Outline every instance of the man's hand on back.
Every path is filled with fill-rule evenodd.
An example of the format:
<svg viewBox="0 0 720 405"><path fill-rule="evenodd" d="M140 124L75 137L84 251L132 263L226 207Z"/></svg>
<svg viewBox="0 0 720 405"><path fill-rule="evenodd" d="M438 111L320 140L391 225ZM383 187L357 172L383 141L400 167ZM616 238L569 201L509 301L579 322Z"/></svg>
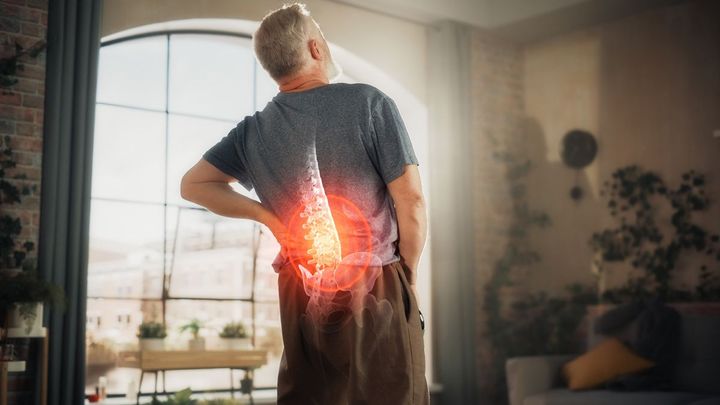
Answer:
<svg viewBox="0 0 720 405"><path fill-rule="evenodd" d="M196 203L219 215L230 217L249 219L259 222L267 227L281 246L281 254L286 255L287 251L302 248L301 242L291 236L285 226L273 212L259 202L234 191L228 183L236 179L227 175L202 158L198 163L189 170L184 176L181 183L181 193L183 198Z"/></svg>

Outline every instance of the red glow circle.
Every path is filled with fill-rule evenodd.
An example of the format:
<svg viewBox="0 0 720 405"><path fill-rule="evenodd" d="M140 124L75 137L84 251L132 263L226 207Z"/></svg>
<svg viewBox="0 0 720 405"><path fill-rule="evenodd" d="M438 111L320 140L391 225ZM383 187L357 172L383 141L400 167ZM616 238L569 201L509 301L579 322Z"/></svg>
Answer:
<svg viewBox="0 0 720 405"><path fill-rule="evenodd" d="M357 252L364 252L373 253L372 233L369 223L358 207L348 199L335 195L327 195L328 203L340 239L342 256L345 257L349 254ZM304 255L289 254L289 260L297 276L302 279L303 275L299 267L300 264L312 274L316 271L315 265L307 263L310 258L306 252L311 246L311 241L304 239L305 231L302 227L303 221L299 214L306 208L301 202L293 213L288 224L288 233L298 242L302 245ZM334 292L347 289L358 281L369 266L372 255L370 254L357 272L356 276L346 284L339 285L335 288L319 287L320 291ZM358 224L365 234L364 244L360 241L353 243L359 238L350 238L346 236L358 233L350 231L357 228ZM349 210L356 219L351 218L344 213L345 209Z"/></svg>

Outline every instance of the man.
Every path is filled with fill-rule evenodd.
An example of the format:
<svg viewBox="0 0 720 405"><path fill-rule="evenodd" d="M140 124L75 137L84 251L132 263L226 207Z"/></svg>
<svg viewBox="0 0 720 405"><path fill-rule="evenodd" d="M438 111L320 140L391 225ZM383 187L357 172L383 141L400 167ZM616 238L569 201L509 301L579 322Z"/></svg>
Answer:
<svg viewBox="0 0 720 405"><path fill-rule="evenodd" d="M219 215L254 220L266 225L282 246L273 266L278 275L281 323L284 346L278 378L278 404L321 405L360 404L416 405L430 403L425 371L422 314L419 309L415 287L417 267L426 237L426 215L416 158L405 127L394 101L375 87L365 84L329 83L340 75L341 69L333 59L323 33L302 3L291 3L267 14L252 38L255 53L262 66L278 84L279 92L262 110L244 118L182 177L181 196ZM234 192L228 183L236 180L249 190L255 188L259 202Z"/></svg>

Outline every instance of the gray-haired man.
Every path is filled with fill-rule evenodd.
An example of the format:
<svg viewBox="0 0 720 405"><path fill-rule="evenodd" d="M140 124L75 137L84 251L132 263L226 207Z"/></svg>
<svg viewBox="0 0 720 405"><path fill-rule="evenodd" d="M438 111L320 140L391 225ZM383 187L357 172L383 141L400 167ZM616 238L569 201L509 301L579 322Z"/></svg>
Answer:
<svg viewBox="0 0 720 405"><path fill-rule="evenodd" d="M429 395L426 383L422 318L415 290L416 271L426 236L425 206L417 167L418 163L406 129L393 99L369 84L329 83L340 75L341 69L334 61L322 31L302 3L292 3L266 15L253 37L254 52L267 73L278 83L280 92L260 111L244 118L182 177L181 196L221 215L255 220L266 225L281 244L281 251L273 265L278 277L281 324L284 347L278 378L278 405L403 404L429 404ZM235 193L228 183L236 180L249 190L255 188L259 202Z"/></svg>

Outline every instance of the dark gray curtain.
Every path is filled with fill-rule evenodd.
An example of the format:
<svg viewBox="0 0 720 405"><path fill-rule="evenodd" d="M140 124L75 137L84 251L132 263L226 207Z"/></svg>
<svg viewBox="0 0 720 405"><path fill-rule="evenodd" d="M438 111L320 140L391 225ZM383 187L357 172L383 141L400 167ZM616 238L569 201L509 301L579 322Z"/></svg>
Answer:
<svg viewBox="0 0 720 405"><path fill-rule="evenodd" d="M63 287L68 300L68 307L64 312L46 311L49 331L48 388L48 404L66 405L84 404L86 295L93 133L102 0L50 0L48 15L48 33L41 192L41 205L38 248L38 267L43 277Z"/></svg>

